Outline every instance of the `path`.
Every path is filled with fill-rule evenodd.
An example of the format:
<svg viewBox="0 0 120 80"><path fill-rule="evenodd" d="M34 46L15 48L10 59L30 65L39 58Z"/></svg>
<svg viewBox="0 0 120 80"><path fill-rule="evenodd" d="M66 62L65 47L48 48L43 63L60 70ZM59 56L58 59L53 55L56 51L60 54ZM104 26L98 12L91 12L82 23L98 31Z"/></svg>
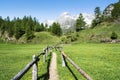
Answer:
<svg viewBox="0 0 120 80"><path fill-rule="evenodd" d="M57 72L57 62L56 64L57 60L57 57L55 52L52 53L52 58L50 68L49 67L50 74L49 72L50 75L49 80L59 80Z"/></svg>

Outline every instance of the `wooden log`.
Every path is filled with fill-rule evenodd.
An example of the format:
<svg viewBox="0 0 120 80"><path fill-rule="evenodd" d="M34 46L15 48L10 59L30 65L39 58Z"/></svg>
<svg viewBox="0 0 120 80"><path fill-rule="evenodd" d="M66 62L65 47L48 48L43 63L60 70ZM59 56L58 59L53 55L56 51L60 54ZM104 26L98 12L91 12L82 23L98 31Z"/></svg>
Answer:
<svg viewBox="0 0 120 80"><path fill-rule="evenodd" d="M63 52L61 52L64 57L77 69L80 74L81 72L81 76L82 75L88 80L92 80L92 78L83 70L76 64L74 63L75 62L71 60L73 59L71 59Z"/></svg>
<svg viewBox="0 0 120 80"><path fill-rule="evenodd" d="M32 80L37 80L38 76L38 65L37 61L33 64L32 75ZM36 58L35 54L34 56L33 54L33 60L37 59Z"/></svg>
<svg viewBox="0 0 120 80"><path fill-rule="evenodd" d="M14 76L12 80L20 80L27 71L32 67L34 63L35 63L40 59L35 58L37 59L32 60L31 62L27 64L25 68L21 70L18 74Z"/></svg>

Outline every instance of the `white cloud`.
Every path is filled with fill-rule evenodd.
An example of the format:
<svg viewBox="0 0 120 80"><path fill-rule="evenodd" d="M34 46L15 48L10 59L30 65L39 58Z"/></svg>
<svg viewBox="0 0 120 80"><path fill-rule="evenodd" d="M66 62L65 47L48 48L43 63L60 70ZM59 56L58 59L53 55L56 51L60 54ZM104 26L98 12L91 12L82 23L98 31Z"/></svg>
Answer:
<svg viewBox="0 0 120 80"><path fill-rule="evenodd" d="M87 24L90 25L92 21L95 17L93 14L83 13L83 17L84 17Z"/></svg>
<svg viewBox="0 0 120 80"><path fill-rule="evenodd" d="M55 20L46 20L42 23L47 24L49 25L47 26L51 26Z"/></svg>
<svg viewBox="0 0 120 80"><path fill-rule="evenodd" d="M85 21L89 26L94 18L95 18L93 14L86 13L82 13L82 14L85 19ZM78 15L73 16L75 20L79 17L79 13Z"/></svg>

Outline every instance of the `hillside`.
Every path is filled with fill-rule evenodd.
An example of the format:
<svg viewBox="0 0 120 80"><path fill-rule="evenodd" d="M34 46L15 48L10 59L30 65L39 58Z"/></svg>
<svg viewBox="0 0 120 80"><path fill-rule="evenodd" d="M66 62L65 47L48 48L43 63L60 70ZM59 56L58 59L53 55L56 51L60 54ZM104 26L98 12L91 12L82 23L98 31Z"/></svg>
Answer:
<svg viewBox="0 0 120 80"><path fill-rule="evenodd" d="M111 33L113 32L117 33L118 37L119 40L120 38L120 24L118 23L104 23L106 22L102 23L98 25L94 28L92 29L88 29L78 32L79 36L77 42L100 42L102 40L110 40Z"/></svg>
<svg viewBox="0 0 120 80"><path fill-rule="evenodd" d="M33 43L39 44L37 43L44 44L54 44L59 42L59 38L55 36L48 32L36 32L34 33L35 37L31 40L28 42ZM25 40L26 41L25 35L23 35L19 40L18 42L22 42L22 44Z"/></svg>

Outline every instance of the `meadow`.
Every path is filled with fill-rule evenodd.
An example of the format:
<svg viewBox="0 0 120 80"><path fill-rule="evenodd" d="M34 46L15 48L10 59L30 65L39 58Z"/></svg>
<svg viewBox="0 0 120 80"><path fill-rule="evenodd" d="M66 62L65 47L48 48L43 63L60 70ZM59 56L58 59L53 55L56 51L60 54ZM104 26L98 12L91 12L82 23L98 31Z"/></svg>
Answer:
<svg viewBox="0 0 120 80"><path fill-rule="evenodd" d="M77 44L69 45L64 47L64 52L77 64L87 73L94 79L92 80L120 80L120 63L119 65L120 59L120 44L95 44L89 43L91 44ZM87 80L80 75L82 74L79 74L77 70L67 61L68 65L67 67L61 67L62 63L61 65L61 60L58 59L58 68L59 72L60 80Z"/></svg>
<svg viewBox="0 0 120 80"><path fill-rule="evenodd" d="M109 44L91 43L82 43L80 44L74 44L62 45L64 46L63 49L66 54L77 64L95 80L120 80L120 63L119 65L120 59L120 44ZM26 66L26 64L30 62L32 60L32 56L33 54L37 54L42 51L45 46L46 48L46 45L36 44L6 44L0 43L0 80L9 80L22 69ZM60 80L85 80L70 63L66 60L68 64L67 65L66 67L62 67L61 57L60 52L57 52L57 60L58 72ZM39 80L47 80L48 78L48 69L50 62L51 55L49 55L46 62L44 63L42 59L42 57L40 57L40 61L38 65L39 66L39 70L38 74L39 76ZM24 80L31 80L32 71L31 70L21 79Z"/></svg>

